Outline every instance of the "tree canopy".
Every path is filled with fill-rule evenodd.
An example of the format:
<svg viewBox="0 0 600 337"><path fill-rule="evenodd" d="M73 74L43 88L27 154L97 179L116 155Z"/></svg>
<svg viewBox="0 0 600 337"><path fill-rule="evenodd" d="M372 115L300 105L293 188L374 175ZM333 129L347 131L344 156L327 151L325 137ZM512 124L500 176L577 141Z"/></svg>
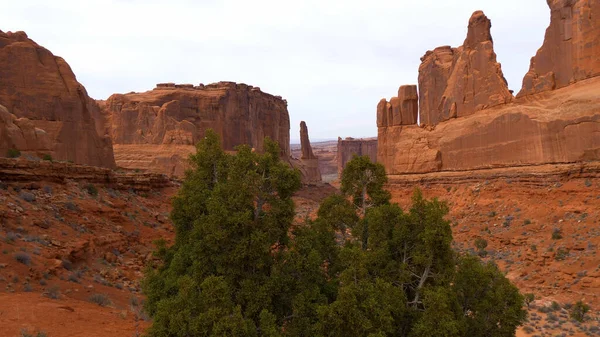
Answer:
<svg viewBox="0 0 600 337"><path fill-rule="evenodd" d="M315 219L294 225L293 193L300 188L300 175L280 159L278 145L267 138L263 154L255 152L246 146L239 146L235 155L224 153L216 134L208 132L191 158L192 167L173 203L172 219L176 229L176 242L169 248L162 242L156 252L162 263L148 269L142 286L147 298L145 308L154 320L147 333L151 337L182 336L354 336L514 336L516 327L524 321L523 297L494 264L482 262L478 257L458 254L451 248L452 232L446 217L449 208L443 201L425 199L419 190L415 191L411 207L407 212L390 202L390 194L384 188L386 181L385 170L365 157L354 157L342 175L342 194L331 196L322 202Z"/></svg>

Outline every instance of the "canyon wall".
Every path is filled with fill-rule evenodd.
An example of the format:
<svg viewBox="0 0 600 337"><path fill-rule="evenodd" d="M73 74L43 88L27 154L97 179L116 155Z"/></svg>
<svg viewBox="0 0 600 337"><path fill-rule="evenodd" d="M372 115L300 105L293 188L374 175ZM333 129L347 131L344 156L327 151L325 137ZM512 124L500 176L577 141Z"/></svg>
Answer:
<svg viewBox="0 0 600 337"><path fill-rule="evenodd" d="M350 161L355 155L360 156L367 156L374 162L376 162L378 158L378 138L355 139L350 137L343 139L338 136L337 151L338 177L340 177L348 161Z"/></svg>
<svg viewBox="0 0 600 337"><path fill-rule="evenodd" d="M384 165L388 173L393 175L445 171L463 171L504 167L587 161L600 159L600 90L600 77L593 78L600 71L599 54L588 55L589 50L599 47L600 25L595 23L600 13L599 6L589 1L548 1L552 11L552 19L544 44L532 62L532 69L525 77L523 89L517 99L513 99L507 88L494 52L490 30L491 24L482 12L475 12L469 22L468 34L463 46L455 49L443 47L427 53L419 70L419 104L421 125L389 124L389 103L386 123L382 100L377 106L378 126L378 161ZM530 86L531 79L540 79L537 73L550 74L545 78L562 78L565 73L570 81L556 81L549 87ZM564 41L556 43L556 33L563 37Z"/></svg>
<svg viewBox="0 0 600 337"><path fill-rule="evenodd" d="M194 145L204 136L204 132L210 128L220 134L224 150L233 151L237 145L247 144L259 150L263 147L263 139L267 136L279 143L283 157L290 157L289 132L290 126L287 102L280 97L264 93L257 87L229 82L221 82L213 84L196 86L189 84L178 85L171 83L158 84L154 90L142 93L114 94L103 104L110 135L114 144L115 156L118 165L126 168L141 169L168 174L172 176L182 176L186 167L185 162L189 154L195 151Z"/></svg>
<svg viewBox="0 0 600 337"><path fill-rule="evenodd" d="M94 100L90 99L84 87L77 80L69 65L62 58L54 56L50 51L40 46L29 38L24 32L6 33L0 31L0 156L6 156L9 150L18 150L35 156L50 155L56 160L70 161L80 164L113 168L115 164L110 137L102 133L103 126L96 124L94 117L100 115L100 109Z"/></svg>
<svg viewBox="0 0 600 337"><path fill-rule="evenodd" d="M531 60L530 69L524 78L522 88L518 95L520 97L536 93L558 89L582 80L600 75L600 2L585 0L547 0L548 4L551 10L551 22L546 32L544 41L542 46Z"/></svg>

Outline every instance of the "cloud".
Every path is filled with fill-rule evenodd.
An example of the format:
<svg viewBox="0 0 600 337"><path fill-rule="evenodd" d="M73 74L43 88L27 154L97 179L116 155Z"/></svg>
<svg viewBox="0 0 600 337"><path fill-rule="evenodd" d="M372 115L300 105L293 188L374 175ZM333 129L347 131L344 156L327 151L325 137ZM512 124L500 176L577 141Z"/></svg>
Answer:
<svg viewBox="0 0 600 337"><path fill-rule="evenodd" d="M51 1L31 0L4 3L0 18L2 31L24 30L34 40L67 60L92 97L106 99L111 93L149 90L158 82L207 83L223 80L249 83L288 100L292 124L291 139L299 139L299 120L306 120L313 139L334 139L338 136L376 136L376 106L380 98L393 96L400 85L416 83L420 58L426 51L441 45L459 46L463 42L469 17L474 10L482 9L491 19L496 52L511 88L517 91L528 68L530 58L541 45L549 19L549 12L545 1L495 0L414 1L398 0L363 1L353 0L342 1L232 0L172 0L168 2L156 0L69 0Z"/></svg>

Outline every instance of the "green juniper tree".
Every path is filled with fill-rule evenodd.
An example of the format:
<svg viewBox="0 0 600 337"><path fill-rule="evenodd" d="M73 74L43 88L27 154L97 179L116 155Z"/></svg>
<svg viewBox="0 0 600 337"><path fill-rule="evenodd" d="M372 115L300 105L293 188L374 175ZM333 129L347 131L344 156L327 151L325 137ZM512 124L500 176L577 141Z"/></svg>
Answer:
<svg viewBox="0 0 600 337"><path fill-rule="evenodd" d="M291 196L300 186L299 174L280 161L278 145L266 139L264 154L256 153L246 146L239 147L235 156L222 152L218 137L208 131L191 158L192 167L173 203L172 217L176 230L176 241L170 248L160 241L156 253L162 263L148 270L142 286L147 298L145 308L154 320L148 331L148 336L265 336L272 337L295 336L402 336L406 337L453 336L514 336L516 327L524 321L523 298L493 263L482 263L478 257L459 255L451 249L452 233L447 219L448 206L435 199L427 201L417 189L407 212L389 202L391 194L383 189L386 179L383 166L371 163L366 157L354 157L342 176L342 194L329 197L322 203L315 219L293 227L294 207Z"/></svg>

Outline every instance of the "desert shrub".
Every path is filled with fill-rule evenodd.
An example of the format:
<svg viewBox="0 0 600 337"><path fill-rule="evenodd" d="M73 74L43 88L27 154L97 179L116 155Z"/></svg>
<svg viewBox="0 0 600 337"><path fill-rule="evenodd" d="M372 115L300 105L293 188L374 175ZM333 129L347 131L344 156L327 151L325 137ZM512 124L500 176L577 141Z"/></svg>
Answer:
<svg viewBox="0 0 600 337"><path fill-rule="evenodd" d="M42 156L42 160L49 161L51 161L52 163L53 159L52 156L49 154L45 154Z"/></svg>
<svg viewBox="0 0 600 337"><path fill-rule="evenodd" d="M62 267L67 270L70 271L73 269L73 265L71 261L67 259L62 259L61 264Z"/></svg>
<svg viewBox="0 0 600 337"><path fill-rule="evenodd" d="M524 221L524 225L528 225L532 223L530 219L525 219Z"/></svg>
<svg viewBox="0 0 600 337"><path fill-rule="evenodd" d="M12 232L7 232L5 237L4 240L7 243L12 243L18 239L19 238L18 234L15 233L11 231Z"/></svg>
<svg viewBox="0 0 600 337"><path fill-rule="evenodd" d="M30 192L22 191L21 193L20 191L19 197L23 200L27 201L28 202L33 202L36 200L36 196Z"/></svg>
<svg viewBox="0 0 600 337"><path fill-rule="evenodd" d="M555 255L555 260L560 261L565 260L569 253L566 249L561 247L562 248L558 248Z"/></svg>
<svg viewBox="0 0 600 337"><path fill-rule="evenodd" d="M94 197L98 195L98 189L92 184L88 184L83 188L86 190L89 195L94 196Z"/></svg>
<svg viewBox="0 0 600 337"><path fill-rule="evenodd" d="M59 299L60 297L60 288L56 285L52 285L54 286L49 287L44 294L47 297L53 299Z"/></svg>
<svg viewBox="0 0 600 337"><path fill-rule="evenodd" d="M28 266L31 264L31 257L29 254L22 252L17 252L14 257L16 261L17 261Z"/></svg>
<svg viewBox="0 0 600 337"><path fill-rule="evenodd" d="M7 157L10 158L17 158L21 156L21 152L17 149L9 149L7 152Z"/></svg>
<svg viewBox="0 0 600 337"><path fill-rule="evenodd" d="M563 238L562 234L562 230L559 228L554 228L552 234L551 238L554 240L559 240Z"/></svg>
<svg viewBox="0 0 600 337"><path fill-rule="evenodd" d="M96 293L89 297L90 302L97 304L103 307L111 305L112 303L110 299L106 294Z"/></svg>
<svg viewBox="0 0 600 337"><path fill-rule="evenodd" d="M48 194L52 194L52 187L47 185L43 187L43 189L44 193Z"/></svg>
<svg viewBox="0 0 600 337"><path fill-rule="evenodd" d="M586 304L581 300L576 303L573 306L570 312L570 317L576 321L579 322L583 322L587 313L590 309L589 305Z"/></svg>
<svg viewBox="0 0 600 337"><path fill-rule="evenodd" d="M554 311L559 311L561 308L560 304L558 302L554 301L551 304L551 309Z"/></svg>
<svg viewBox="0 0 600 337"><path fill-rule="evenodd" d="M532 293L527 293L525 294L524 295L524 301L527 307L529 308L531 304L535 299L535 295Z"/></svg>
<svg viewBox="0 0 600 337"><path fill-rule="evenodd" d="M47 337L47 333L43 331L31 332L30 334L29 330L23 329L22 328L20 335L20 337Z"/></svg>

